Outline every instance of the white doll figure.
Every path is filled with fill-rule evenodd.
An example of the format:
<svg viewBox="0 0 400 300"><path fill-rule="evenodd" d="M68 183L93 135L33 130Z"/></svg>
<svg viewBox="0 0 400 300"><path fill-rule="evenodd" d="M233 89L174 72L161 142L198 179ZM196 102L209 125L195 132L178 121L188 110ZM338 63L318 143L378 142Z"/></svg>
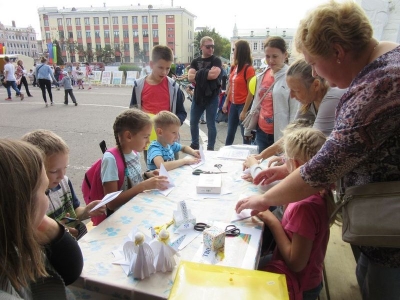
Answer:
<svg viewBox="0 0 400 300"><path fill-rule="evenodd" d="M138 231L135 235L135 241L127 241L123 247L123 251L125 255L125 259L130 262L130 271L135 279L143 279L150 276L151 274L155 273L154 262L154 255L152 250L148 243L146 243L144 234Z"/></svg>
<svg viewBox="0 0 400 300"><path fill-rule="evenodd" d="M154 265L157 272L159 271L164 272L168 272L172 271L176 264L174 256L178 252L168 244L169 238L169 233L166 229L162 229L159 234L159 236L149 243L153 251L155 258Z"/></svg>

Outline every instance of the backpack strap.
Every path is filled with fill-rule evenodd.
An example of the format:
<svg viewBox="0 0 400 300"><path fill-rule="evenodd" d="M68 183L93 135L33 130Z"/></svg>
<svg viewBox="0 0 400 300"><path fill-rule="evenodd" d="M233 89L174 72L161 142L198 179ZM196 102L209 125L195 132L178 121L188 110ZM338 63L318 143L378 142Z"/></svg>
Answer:
<svg viewBox="0 0 400 300"><path fill-rule="evenodd" d="M124 181L125 176L125 172L124 159L121 155L120 151L119 151L118 147L113 147L113 148L106 150L109 152L115 157L118 171L118 179L119 177L118 184L118 189L121 189L122 186Z"/></svg>

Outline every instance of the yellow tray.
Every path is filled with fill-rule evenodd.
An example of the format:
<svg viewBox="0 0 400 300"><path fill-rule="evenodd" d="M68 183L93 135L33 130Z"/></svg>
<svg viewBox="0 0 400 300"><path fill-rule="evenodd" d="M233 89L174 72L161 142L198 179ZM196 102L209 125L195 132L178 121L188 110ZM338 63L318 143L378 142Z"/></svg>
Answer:
<svg viewBox="0 0 400 300"><path fill-rule="evenodd" d="M281 274L277 274L261 271L250 270L221 266L196 263L186 261L182 261L179 266L169 298L174 300L179 299L188 299L193 300L204 299L208 300L213 299L227 299L231 300L238 299L266 299L289 300L285 276Z"/></svg>

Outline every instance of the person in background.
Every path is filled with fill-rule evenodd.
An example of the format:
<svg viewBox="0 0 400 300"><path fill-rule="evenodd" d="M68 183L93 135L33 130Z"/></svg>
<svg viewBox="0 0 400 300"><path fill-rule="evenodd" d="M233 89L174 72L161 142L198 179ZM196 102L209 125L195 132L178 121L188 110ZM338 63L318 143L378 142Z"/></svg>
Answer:
<svg viewBox="0 0 400 300"><path fill-rule="evenodd" d="M36 71L36 63L34 63L32 71L33 77L33 81L32 85L35 87L37 86Z"/></svg>
<svg viewBox="0 0 400 300"><path fill-rule="evenodd" d="M53 97L51 89L52 87L52 81L50 80L56 81L51 68L47 65L47 60L45 57L41 57L41 64L39 64L36 68L36 77L38 81L39 87L41 88L42 92L42 96L45 103L45 106L48 107L48 105L46 95L46 88L49 95L51 103L52 106L53 104Z"/></svg>
<svg viewBox="0 0 400 300"><path fill-rule="evenodd" d="M68 72L64 71L62 80L58 82L60 85L64 86L65 95L64 102L65 105L68 105L68 95L70 96L73 103L74 103L76 107L78 104L74 95L73 90L71 78L68 76Z"/></svg>
<svg viewBox="0 0 400 300"><path fill-rule="evenodd" d="M55 79L56 77L56 81L55 85L57 86L57 90L60 90L59 83L57 83L61 80L60 76L62 72L61 68L55 64L53 64L54 74Z"/></svg>
<svg viewBox="0 0 400 300"><path fill-rule="evenodd" d="M250 144L251 140L245 139L244 132L244 128L240 121L244 120L246 113L242 113L245 106L250 107L253 97L249 89L248 83L253 76L255 76L255 71L252 65L251 50L248 42L244 40L240 40L235 43L234 54L234 61L229 78L229 85L227 93L227 97L223 105L222 110L224 113L228 113L228 103L231 102L228 119L228 129L225 144L227 146L233 144L238 125L240 125L241 134L243 139L243 144Z"/></svg>
<svg viewBox="0 0 400 300"><path fill-rule="evenodd" d="M27 73L25 69L24 68L22 59L17 61L17 66L15 74L16 74L16 81L18 85L18 89L21 90L22 83L24 85L26 92L26 93L28 96L29 97L33 97L30 92L29 90L28 83L26 79L26 75Z"/></svg>
<svg viewBox="0 0 400 300"><path fill-rule="evenodd" d="M4 66L4 79L3 83L6 85L7 93L8 97L4 100L12 100L11 95L11 86L16 92L17 96L19 96L21 100L21 102L24 98L24 94L20 92L20 91L17 86L15 74L15 69L14 65L10 62L9 56L5 56L3 60L7 63Z"/></svg>
<svg viewBox="0 0 400 300"><path fill-rule="evenodd" d="M178 63L176 66L176 75L178 76L182 76L184 72L185 66L179 62Z"/></svg>
<svg viewBox="0 0 400 300"><path fill-rule="evenodd" d="M290 97L290 92L286 82L286 72L288 67L285 63L287 55L287 45L283 38L276 36L272 36L267 38L264 44L264 50L268 67L266 70L257 76L253 105L257 105L261 101L259 117L256 132L256 142L260 153L282 137L282 132L289 123L293 121L297 112L299 106L297 101ZM245 116L251 103L246 102L242 111L242 116ZM251 131L246 129L244 133L245 137L251 138Z"/></svg>
<svg viewBox="0 0 400 300"><path fill-rule="evenodd" d="M86 67L86 74L85 72L86 78L86 82L87 80L89 87L88 85L88 89L91 89L92 87L91 83L91 79L93 75L93 73L92 69L89 64L88 62L85 63Z"/></svg>
<svg viewBox="0 0 400 300"><path fill-rule="evenodd" d="M400 181L400 99L399 95L400 77L400 47L397 43L378 41L373 37L373 29L368 17L364 11L357 3L349 1L343 2L330 1L315 8L300 22L296 36L296 49L303 54L306 61L312 67L313 75L325 78L330 85L348 89L341 99L336 109L335 125L329 137L321 149L312 159L292 173L264 194L241 199L235 207L238 213L244 209L253 209L257 211L265 211L270 205L282 205L301 200L334 183L341 179L343 188L377 182ZM356 276L364 300L378 299L383 300L396 299L400 294L400 248L388 248L359 245L357 247L361 252L357 262ZM254 177L254 182L268 181L273 174Z"/></svg>
<svg viewBox="0 0 400 300"><path fill-rule="evenodd" d="M214 51L214 40L208 36L204 36L200 42L200 48L202 52L201 57L195 58L191 63L188 75L188 80L195 83L194 95L191 107L190 118L190 128L192 141L190 147L193 149L198 150L200 145L199 138L199 121L204 111L206 111L206 116L208 132L208 141L207 150L213 151L214 149L217 133L215 122L217 111L221 84L220 79L222 64L220 59L213 55Z"/></svg>
<svg viewBox="0 0 400 300"><path fill-rule="evenodd" d="M0 139L0 204L1 225L0 230L0 299L57 299L61 300L74 299L73 295L66 287L74 282L82 272L83 266L83 258L79 245L63 225L45 215L49 204L46 194L48 188L49 180L46 175L42 153L34 146L26 142Z"/></svg>

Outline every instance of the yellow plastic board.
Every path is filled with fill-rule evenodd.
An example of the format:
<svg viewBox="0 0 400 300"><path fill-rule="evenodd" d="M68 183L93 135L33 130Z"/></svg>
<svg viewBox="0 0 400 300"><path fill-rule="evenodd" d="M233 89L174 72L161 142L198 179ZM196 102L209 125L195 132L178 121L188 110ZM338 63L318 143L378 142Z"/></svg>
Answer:
<svg viewBox="0 0 400 300"><path fill-rule="evenodd" d="M235 268L216 265L211 265L182 261L179 266L169 298L171 300L185 299L196 300L205 299L203 300L218 299L241 300L252 299L289 300L285 276L281 274L276 274L267 272Z"/></svg>

